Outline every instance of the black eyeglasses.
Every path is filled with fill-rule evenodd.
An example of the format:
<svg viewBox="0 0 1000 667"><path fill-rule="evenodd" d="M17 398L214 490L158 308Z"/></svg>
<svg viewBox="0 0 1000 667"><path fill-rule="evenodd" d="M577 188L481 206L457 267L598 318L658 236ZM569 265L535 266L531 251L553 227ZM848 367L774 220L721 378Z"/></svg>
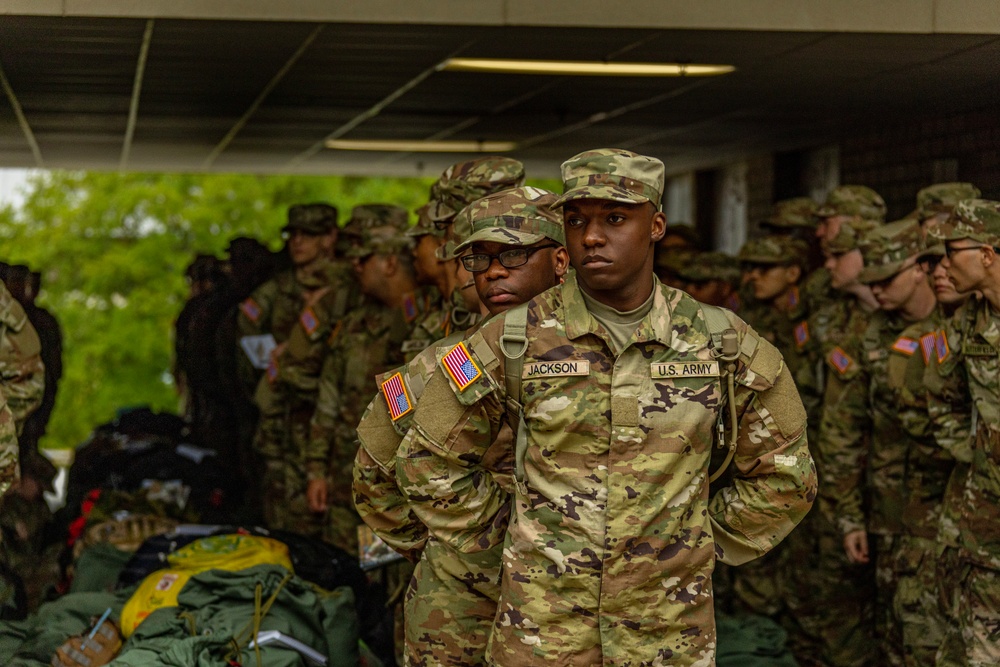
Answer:
<svg viewBox="0 0 1000 667"><path fill-rule="evenodd" d="M544 249L561 247L557 244L553 243L540 246L525 248L514 248L506 250L494 255L483 253L475 253L463 256L461 259L466 270L473 273L483 272L488 270L494 259L498 260L502 266L509 269L519 267L527 263L530 256L535 252Z"/></svg>
<svg viewBox="0 0 1000 667"><path fill-rule="evenodd" d="M991 247L986 244L956 248L948 244L945 244L945 255L950 259L957 253L968 250L977 250L984 247ZM1000 252L996 247L994 250Z"/></svg>

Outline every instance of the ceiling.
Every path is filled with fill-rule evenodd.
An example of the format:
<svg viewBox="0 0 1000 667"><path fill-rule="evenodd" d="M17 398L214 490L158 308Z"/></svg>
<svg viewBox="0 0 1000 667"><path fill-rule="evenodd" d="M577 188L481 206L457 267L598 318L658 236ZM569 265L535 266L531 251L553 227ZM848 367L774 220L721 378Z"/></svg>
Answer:
<svg viewBox="0 0 1000 667"><path fill-rule="evenodd" d="M464 25L89 16L37 16L0 14L0 166L151 171L214 171L268 173L435 175L462 155L334 151L323 147L327 138L508 140L518 143L511 155L525 162L531 175L555 176L560 161L581 150L603 146L627 147L662 158L671 172L718 164L748 154L823 145L854 129L921 115L976 109L1000 103L1000 38L997 34L885 33L762 30ZM460 73L436 70L444 58L462 56L582 60L693 62L735 65L735 73L708 78L614 78Z"/></svg>

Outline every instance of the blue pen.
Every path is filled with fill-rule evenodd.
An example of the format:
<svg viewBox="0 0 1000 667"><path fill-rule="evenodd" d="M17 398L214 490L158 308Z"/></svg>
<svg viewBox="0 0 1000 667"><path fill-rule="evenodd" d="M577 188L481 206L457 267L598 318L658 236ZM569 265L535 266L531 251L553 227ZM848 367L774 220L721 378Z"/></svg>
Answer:
<svg viewBox="0 0 1000 667"><path fill-rule="evenodd" d="M86 639L81 644L81 651L86 647L88 641L94 638L99 629L107 618L111 615L112 610L109 606L96 623Z"/></svg>

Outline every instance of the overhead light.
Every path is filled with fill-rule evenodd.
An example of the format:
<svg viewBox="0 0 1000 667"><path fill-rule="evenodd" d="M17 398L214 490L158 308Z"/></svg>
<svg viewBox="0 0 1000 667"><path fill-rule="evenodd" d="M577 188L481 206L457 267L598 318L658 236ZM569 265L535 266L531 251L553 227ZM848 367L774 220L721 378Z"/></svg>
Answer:
<svg viewBox="0 0 1000 667"><path fill-rule="evenodd" d="M450 58L443 64L442 69L452 71L534 74L555 74L585 76L635 76L656 77L679 76L707 76L725 74L735 71L735 67L727 65L621 62L525 60L466 58Z"/></svg>
<svg viewBox="0 0 1000 667"><path fill-rule="evenodd" d="M516 143L501 141L434 141L412 140L355 140L335 139L326 141L326 148L340 150L394 152L468 153L499 153L508 152L516 148Z"/></svg>

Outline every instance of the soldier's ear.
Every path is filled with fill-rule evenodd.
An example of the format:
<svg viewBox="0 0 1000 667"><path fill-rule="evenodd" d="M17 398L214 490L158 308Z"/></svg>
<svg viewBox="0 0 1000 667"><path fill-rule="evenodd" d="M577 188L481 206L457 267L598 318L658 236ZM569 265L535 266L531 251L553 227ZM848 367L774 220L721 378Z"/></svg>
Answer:
<svg viewBox="0 0 1000 667"><path fill-rule="evenodd" d="M565 247L560 246L553 251L553 266L555 275L557 279L561 279L567 272L569 265L569 257L568 252Z"/></svg>
<svg viewBox="0 0 1000 667"><path fill-rule="evenodd" d="M656 210L652 218L651 225L651 240L654 244L662 240L665 234L667 222L665 214L662 211Z"/></svg>

